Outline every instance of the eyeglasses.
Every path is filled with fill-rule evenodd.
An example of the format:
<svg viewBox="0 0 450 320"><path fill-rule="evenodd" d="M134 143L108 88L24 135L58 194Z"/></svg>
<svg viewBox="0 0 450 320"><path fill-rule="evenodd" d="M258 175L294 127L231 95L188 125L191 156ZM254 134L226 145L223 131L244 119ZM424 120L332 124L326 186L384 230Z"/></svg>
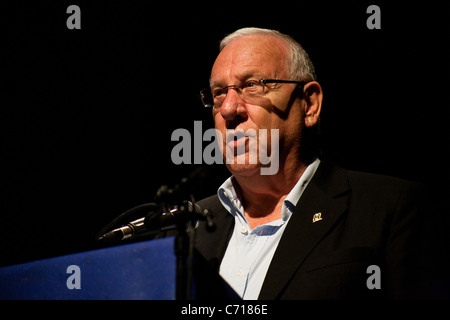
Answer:
<svg viewBox="0 0 450 320"><path fill-rule="evenodd" d="M210 88L206 88L200 91L200 97L202 102L204 106L208 108L213 107L220 108L227 95L229 88L234 88L242 100L250 103L265 93L265 88L267 84L272 83L294 83L300 86L305 85L309 81L295 81L287 80L265 79L261 79L258 81L254 80L250 80L246 82L241 86L235 85L231 85L220 88L215 88L211 90Z"/></svg>

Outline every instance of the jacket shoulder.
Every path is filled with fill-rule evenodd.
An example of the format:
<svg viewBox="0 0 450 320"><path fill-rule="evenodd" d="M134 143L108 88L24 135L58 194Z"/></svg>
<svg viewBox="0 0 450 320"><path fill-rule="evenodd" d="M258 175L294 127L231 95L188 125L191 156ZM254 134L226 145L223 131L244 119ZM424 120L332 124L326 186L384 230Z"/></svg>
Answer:
<svg viewBox="0 0 450 320"><path fill-rule="evenodd" d="M425 186L418 182L412 181L397 177L380 174L356 171L350 170L346 170L350 188L354 191L358 192L359 190L370 193L374 195L380 194L389 195L394 195L416 193L421 193L426 191Z"/></svg>
<svg viewBox="0 0 450 320"><path fill-rule="evenodd" d="M217 195L213 195L196 202L197 204L203 208L204 206L205 208L212 207L216 208L220 206L221 206L221 204L219 199Z"/></svg>
<svg viewBox="0 0 450 320"><path fill-rule="evenodd" d="M401 178L382 174L366 172L344 169L347 173L350 181L355 183L366 184L380 184L387 185L387 184L395 186L403 187L414 184L420 184L418 183Z"/></svg>

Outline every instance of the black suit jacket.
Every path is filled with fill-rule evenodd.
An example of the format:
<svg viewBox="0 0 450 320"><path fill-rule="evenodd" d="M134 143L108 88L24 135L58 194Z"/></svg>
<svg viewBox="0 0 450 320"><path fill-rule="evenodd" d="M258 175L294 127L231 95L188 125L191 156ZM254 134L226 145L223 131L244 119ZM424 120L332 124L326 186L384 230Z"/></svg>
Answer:
<svg viewBox="0 0 450 320"><path fill-rule="evenodd" d="M270 265L258 299L333 299L382 297L395 298L407 298L424 297L424 275L429 275L432 262L426 257L428 238L421 209L424 196L419 186L400 179L371 174L349 171L328 163L322 162L301 197L280 241ZM234 219L221 204L217 196L213 196L198 202L202 207L211 209L217 229L213 232L208 232L202 223L198 226L196 238L196 249L218 270L234 226ZM371 265L378 265L380 271L381 289L369 289L366 282L373 272L367 269ZM322 220L313 223L313 216L320 212Z"/></svg>

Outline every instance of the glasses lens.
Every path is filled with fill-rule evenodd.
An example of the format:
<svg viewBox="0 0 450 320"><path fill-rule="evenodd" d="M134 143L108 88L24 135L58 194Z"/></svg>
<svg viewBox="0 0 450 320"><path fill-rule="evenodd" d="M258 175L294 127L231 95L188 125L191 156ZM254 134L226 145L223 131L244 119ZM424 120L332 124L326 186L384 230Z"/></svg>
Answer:
<svg viewBox="0 0 450 320"><path fill-rule="evenodd" d="M244 95L248 97L252 98L256 96L262 95L264 92L264 85L261 81L257 81L251 80L252 81L248 81L242 89Z"/></svg>
<svg viewBox="0 0 450 320"><path fill-rule="evenodd" d="M206 88L202 90L201 89L200 94L201 100L204 106L209 108L214 106L214 102L211 91L209 88Z"/></svg>

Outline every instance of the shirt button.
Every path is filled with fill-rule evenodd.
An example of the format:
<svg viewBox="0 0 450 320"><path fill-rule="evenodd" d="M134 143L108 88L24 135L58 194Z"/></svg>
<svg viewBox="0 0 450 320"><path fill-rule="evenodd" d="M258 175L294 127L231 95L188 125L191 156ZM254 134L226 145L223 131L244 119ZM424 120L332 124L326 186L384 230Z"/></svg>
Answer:
<svg viewBox="0 0 450 320"><path fill-rule="evenodd" d="M244 269L240 269L237 271L237 275L240 276L242 276L245 272L245 270Z"/></svg>
<svg viewBox="0 0 450 320"><path fill-rule="evenodd" d="M241 231L242 234L246 234L247 232L247 228L244 226L242 226L240 231Z"/></svg>

